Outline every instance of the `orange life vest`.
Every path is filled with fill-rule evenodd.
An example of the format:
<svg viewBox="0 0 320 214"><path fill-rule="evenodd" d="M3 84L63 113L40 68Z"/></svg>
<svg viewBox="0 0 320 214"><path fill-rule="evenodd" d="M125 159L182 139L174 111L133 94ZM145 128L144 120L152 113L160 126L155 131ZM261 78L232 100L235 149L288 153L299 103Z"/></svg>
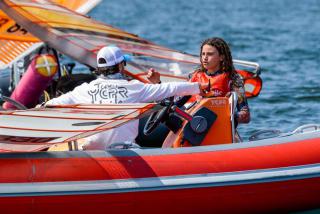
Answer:
<svg viewBox="0 0 320 214"><path fill-rule="evenodd" d="M227 73L223 73L212 76L207 75L205 72L200 71L196 71L192 76L190 80L192 82L209 83L210 80L210 87L209 92L210 90L210 95L214 97L222 97L226 95L227 93L231 91L231 79L230 79L228 74ZM198 95L194 95L188 102L192 102L196 100L200 96Z"/></svg>

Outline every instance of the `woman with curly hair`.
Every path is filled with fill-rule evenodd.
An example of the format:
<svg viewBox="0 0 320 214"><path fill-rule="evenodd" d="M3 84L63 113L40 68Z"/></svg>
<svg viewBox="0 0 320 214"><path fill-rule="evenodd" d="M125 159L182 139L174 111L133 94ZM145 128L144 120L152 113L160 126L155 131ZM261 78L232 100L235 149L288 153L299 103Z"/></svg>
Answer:
<svg viewBox="0 0 320 214"><path fill-rule="evenodd" d="M243 81L240 76L235 70L233 64L232 57L229 46L223 39L219 38L209 38L204 41L201 46L200 51L200 60L201 64L200 67L190 74L190 81L193 82L205 83L209 83L208 93L212 96L225 96L232 91L237 93L238 96L236 120L239 123L248 123L250 120L250 113L247 100L245 94L244 85ZM194 96L193 99L197 99Z"/></svg>

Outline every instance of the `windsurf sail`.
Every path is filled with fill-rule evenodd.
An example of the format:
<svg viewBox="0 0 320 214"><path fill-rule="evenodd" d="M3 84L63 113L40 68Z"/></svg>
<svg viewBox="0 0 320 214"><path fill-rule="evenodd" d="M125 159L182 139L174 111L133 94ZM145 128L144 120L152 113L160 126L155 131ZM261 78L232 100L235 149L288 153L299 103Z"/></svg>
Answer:
<svg viewBox="0 0 320 214"><path fill-rule="evenodd" d="M199 64L199 57L157 45L138 36L91 19L90 18L69 10L59 5L43 0L26 0L22 1L14 0L5 0L0 2L0 6L8 15L14 19L37 37L59 51L84 64L94 68L96 67L96 54L99 49L106 45L117 45L126 53L131 55L131 60L127 64L127 74L132 76L146 83L146 71L152 67L161 73L162 81L172 81L187 80L188 74L196 68ZM234 60L235 64L239 64L245 66L253 67L252 72L258 75L260 67L244 61Z"/></svg>
<svg viewBox="0 0 320 214"><path fill-rule="evenodd" d="M52 47L78 61L92 67L96 67L96 53L102 46L115 44L128 53L132 55L132 60L129 64L128 69L131 75L139 79L143 80L148 68L153 67L162 73L162 77L174 78L175 80L186 79L188 74L199 62L198 57L183 53L160 46L132 34L94 20L80 14L71 11L61 6L48 3L44 4L44 0L38 1L34 0L26 1L1 1L1 7L8 15L14 19L37 37L46 42Z"/></svg>
<svg viewBox="0 0 320 214"><path fill-rule="evenodd" d="M146 114L161 109L160 105L154 104L105 104L97 105L91 104L87 105L83 104L75 105L62 105L64 106L55 105L47 106L47 108L41 108L25 110L9 111L0 111L0 151L37 151L55 144L69 142L120 126L135 119L142 117Z"/></svg>
<svg viewBox="0 0 320 214"><path fill-rule="evenodd" d="M42 45L42 42L31 34L24 28L9 17L0 9L0 70L5 68L8 66L19 57L22 57L27 55ZM65 7L71 11L75 11L82 14L86 14L88 12L98 4L102 0L50 0L52 2Z"/></svg>

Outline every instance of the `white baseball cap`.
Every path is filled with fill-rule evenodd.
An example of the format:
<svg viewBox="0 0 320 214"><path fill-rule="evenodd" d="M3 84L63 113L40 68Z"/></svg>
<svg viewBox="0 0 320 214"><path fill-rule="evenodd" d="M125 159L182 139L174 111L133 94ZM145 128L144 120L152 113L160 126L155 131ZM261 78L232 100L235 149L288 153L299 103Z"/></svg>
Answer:
<svg viewBox="0 0 320 214"><path fill-rule="evenodd" d="M127 61L128 57L122 53L121 49L115 46L105 46L98 51L97 56L97 66L100 67L109 67L118 64L123 61Z"/></svg>

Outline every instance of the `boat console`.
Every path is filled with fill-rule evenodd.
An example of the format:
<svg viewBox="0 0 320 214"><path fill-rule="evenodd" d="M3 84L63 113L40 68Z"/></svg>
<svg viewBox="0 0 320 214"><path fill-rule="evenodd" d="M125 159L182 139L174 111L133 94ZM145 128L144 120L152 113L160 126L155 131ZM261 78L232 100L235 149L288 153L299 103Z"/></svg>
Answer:
<svg viewBox="0 0 320 214"><path fill-rule="evenodd" d="M236 143L236 133L234 121L234 115L236 108L235 104L237 100L236 93L232 93L230 97L217 97L205 98L195 104L188 104L188 108L183 107L181 108L176 103L167 103L165 108L160 112L149 117L148 122L140 124L140 132L137 141L142 146L151 146L159 145L164 148L172 148L223 144ZM159 127L149 127L150 124L158 126ZM142 135L142 125L144 130Z"/></svg>
<svg viewBox="0 0 320 214"><path fill-rule="evenodd" d="M235 105L237 97L235 93L232 93L230 97L225 97L205 98L201 100L198 104L187 110L187 111L192 117L192 118L184 122L183 126L180 131L174 134L176 136L175 139L169 135L162 146L165 147L169 146L175 148L182 147L226 144L235 143L235 128L234 119Z"/></svg>

